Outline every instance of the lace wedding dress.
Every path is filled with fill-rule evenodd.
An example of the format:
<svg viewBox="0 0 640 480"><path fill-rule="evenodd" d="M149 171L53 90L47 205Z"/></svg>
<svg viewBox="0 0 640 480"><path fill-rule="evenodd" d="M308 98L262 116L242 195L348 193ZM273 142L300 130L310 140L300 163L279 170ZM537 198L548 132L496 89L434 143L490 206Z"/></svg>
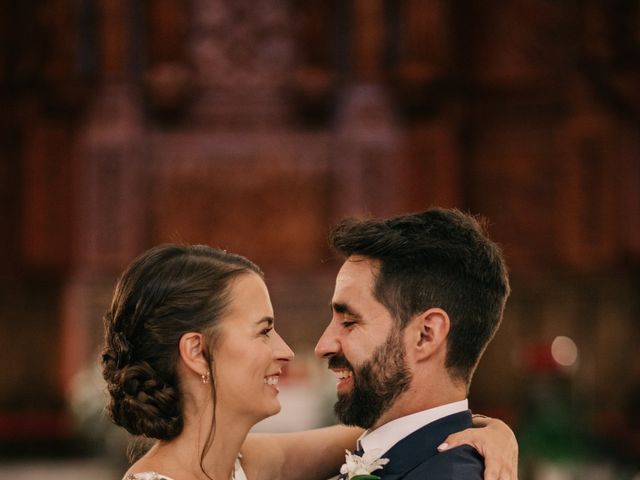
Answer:
<svg viewBox="0 0 640 480"><path fill-rule="evenodd" d="M171 478L156 472L142 472L140 473L127 475L123 480L175 480ZM231 480L247 480L247 478L238 459L235 464L234 470L231 477Z"/></svg>

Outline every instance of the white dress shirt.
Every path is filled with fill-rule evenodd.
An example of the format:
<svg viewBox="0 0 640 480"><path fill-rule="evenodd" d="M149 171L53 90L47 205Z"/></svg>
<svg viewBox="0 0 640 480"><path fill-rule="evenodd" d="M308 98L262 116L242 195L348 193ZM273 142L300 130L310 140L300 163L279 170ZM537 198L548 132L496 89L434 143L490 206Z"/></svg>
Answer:
<svg viewBox="0 0 640 480"><path fill-rule="evenodd" d="M393 420L372 431L367 430L362 434L358 440L358 446L365 452L377 449L383 454L393 447L398 442L419 429L441 418L468 410L468 399L458 401L422 411Z"/></svg>

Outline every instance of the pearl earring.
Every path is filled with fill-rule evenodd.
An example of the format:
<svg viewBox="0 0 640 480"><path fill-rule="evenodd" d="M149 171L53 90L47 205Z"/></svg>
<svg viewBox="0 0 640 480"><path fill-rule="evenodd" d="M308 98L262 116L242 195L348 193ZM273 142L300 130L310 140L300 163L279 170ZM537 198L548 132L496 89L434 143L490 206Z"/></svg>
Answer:
<svg viewBox="0 0 640 480"><path fill-rule="evenodd" d="M208 370L207 372L201 375L202 383L204 384L208 384L210 380L210 373Z"/></svg>

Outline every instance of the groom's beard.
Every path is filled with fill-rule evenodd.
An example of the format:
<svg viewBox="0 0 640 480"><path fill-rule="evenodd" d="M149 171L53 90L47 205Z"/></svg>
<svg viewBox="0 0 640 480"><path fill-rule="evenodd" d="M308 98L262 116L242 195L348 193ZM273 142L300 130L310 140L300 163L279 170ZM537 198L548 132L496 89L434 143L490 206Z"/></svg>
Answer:
<svg viewBox="0 0 640 480"><path fill-rule="evenodd" d="M371 358L358 367L353 368L342 354L337 354L329 359L329 368L346 368L352 371L353 384L351 392L345 393L338 393L338 400L334 406L335 413L342 423L346 425L354 425L366 429L371 428L402 392L406 391L411 381L411 375L407 367L403 346L398 332L392 331L388 338L372 353Z"/></svg>

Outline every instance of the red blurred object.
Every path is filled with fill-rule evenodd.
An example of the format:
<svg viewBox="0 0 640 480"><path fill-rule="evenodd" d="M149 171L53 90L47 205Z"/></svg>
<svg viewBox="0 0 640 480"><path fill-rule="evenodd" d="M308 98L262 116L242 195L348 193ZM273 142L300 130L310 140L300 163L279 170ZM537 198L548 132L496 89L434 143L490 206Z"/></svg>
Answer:
<svg viewBox="0 0 640 480"><path fill-rule="evenodd" d="M523 347L521 354L521 358L523 369L529 373L557 373L562 370L559 364L553 359L551 349L551 343L533 343Z"/></svg>
<svg viewBox="0 0 640 480"><path fill-rule="evenodd" d="M23 439L39 439L62 438L68 438L71 433L71 422L67 415L58 411L27 410L16 412L6 412L0 413L0 440Z"/></svg>

